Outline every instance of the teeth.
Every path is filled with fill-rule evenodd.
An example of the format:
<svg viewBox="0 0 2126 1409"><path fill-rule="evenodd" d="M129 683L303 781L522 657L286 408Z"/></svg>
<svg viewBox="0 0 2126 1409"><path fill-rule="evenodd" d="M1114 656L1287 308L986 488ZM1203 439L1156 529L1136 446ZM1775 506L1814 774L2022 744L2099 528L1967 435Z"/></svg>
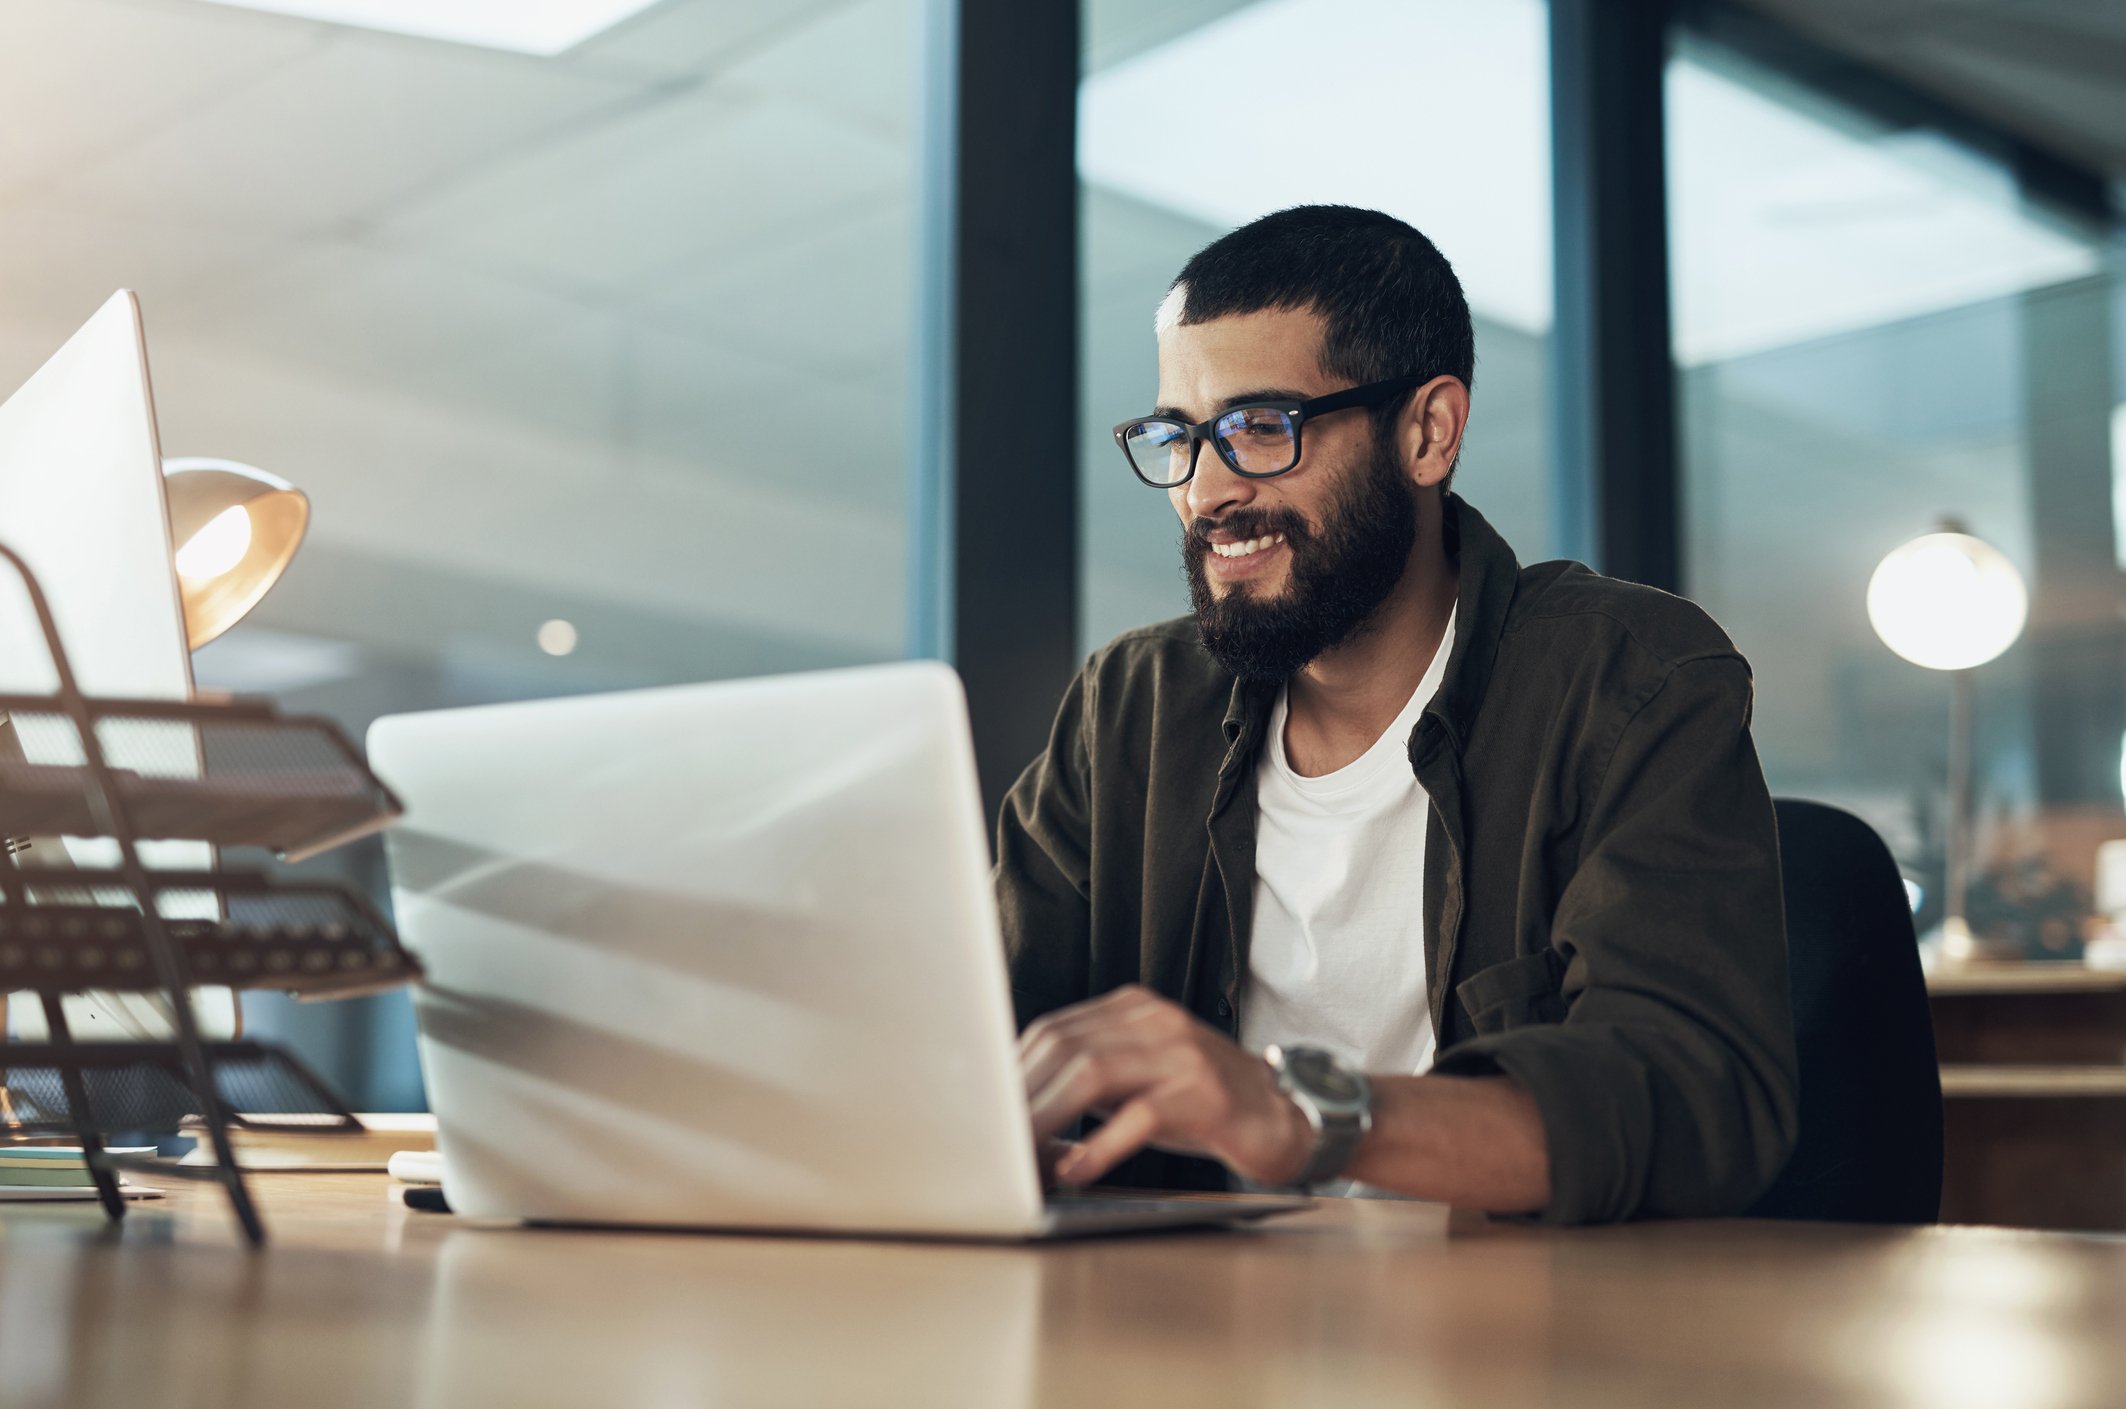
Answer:
<svg viewBox="0 0 2126 1409"><path fill-rule="evenodd" d="M1210 546L1217 555L1231 560L1244 557L1284 542L1283 535L1270 535L1254 539L1232 544L1212 543Z"/></svg>

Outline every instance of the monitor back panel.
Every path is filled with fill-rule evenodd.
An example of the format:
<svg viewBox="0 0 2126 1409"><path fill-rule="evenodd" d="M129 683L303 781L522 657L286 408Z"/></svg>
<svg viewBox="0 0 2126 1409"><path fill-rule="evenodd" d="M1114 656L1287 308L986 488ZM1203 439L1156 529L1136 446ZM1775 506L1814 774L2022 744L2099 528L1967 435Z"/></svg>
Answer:
<svg viewBox="0 0 2126 1409"><path fill-rule="evenodd" d="M0 406L0 540L27 560L47 597L79 684L90 694L155 699L189 699L194 686L170 539L156 423L138 303L130 291L118 291L35 373ZM46 693L58 684L36 617L13 569L0 566L0 692ZM73 1034L91 1039L165 1036L172 1029L164 1001L144 995L102 993L65 1000ZM197 740L187 725L173 724L108 731L104 743L113 765L167 773L175 761L197 760ZM70 726L50 717L17 721L16 742L31 763L76 764L82 756ZM36 839L23 864L115 865L116 848L101 840ZM151 866L185 869L213 866L213 849L203 843L164 840L145 843L142 858ZM208 1036L226 1036L235 1030L235 999L227 989L199 990L194 1007ZM42 1035L42 1014L34 1002L11 1004L11 1020L22 1039ZM212 904L184 913L195 918L217 918Z"/></svg>

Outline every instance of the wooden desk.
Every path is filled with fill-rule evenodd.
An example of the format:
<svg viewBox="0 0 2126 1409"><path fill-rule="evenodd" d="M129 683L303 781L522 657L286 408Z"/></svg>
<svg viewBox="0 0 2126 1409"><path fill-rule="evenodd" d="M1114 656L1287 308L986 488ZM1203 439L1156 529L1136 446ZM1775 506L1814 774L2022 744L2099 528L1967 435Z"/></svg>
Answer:
<svg viewBox="0 0 2126 1409"><path fill-rule="evenodd" d="M1972 1229L1881 1230L1761 1223L1678 1224L1558 1231L1488 1223L1421 1204L1337 1203L1251 1231L1161 1236L1037 1249L481 1228L396 1207L381 1176L279 1174L255 1180L275 1242L263 1255L242 1252L213 1191L185 1189L109 1234L92 1208L16 1207L0 1215L0 1405L403 1407L883 1405L1009 1409L1025 1406L1622 1406L1667 1405L2118 1406L2126 1397L2126 1241Z"/></svg>

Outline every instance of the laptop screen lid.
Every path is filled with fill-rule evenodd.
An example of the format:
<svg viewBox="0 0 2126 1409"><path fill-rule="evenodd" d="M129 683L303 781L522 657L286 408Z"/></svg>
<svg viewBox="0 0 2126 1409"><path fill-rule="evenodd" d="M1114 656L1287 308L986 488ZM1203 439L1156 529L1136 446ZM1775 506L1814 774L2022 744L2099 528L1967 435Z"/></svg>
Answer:
<svg viewBox="0 0 2126 1409"><path fill-rule="evenodd" d="M917 663L386 717L369 731L370 761L408 808L387 841L400 934L428 970L414 1001L452 1207L473 1217L1011 1236L1035 1227L1041 1212L963 694L948 666Z"/></svg>

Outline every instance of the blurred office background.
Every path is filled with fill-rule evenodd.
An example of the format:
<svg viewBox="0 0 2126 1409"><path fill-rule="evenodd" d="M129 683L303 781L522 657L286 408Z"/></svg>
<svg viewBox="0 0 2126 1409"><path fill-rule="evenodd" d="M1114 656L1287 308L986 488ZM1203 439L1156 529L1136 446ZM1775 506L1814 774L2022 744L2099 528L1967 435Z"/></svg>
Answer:
<svg viewBox="0 0 2126 1409"><path fill-rule="evenodd" d="M141 293L166 454L228 456L290 478L313 497L313 532L284 581L244 623L196 657L201 685L270 695L360 730L384 712L893 659L938 650L939 504L934 293L940 212L984 194L940 190L937 17L927 0L584 0L586 36L559 49L509 4L447 38L424 32L447 7L363 0L8 0L0 20L0 394L20 383L116 286ZM1977 685L1983 863L1972 913L2031 954L2079 952L2098 841L2125 836L2126 583L2126 264L2115 214L2126 162L2126 14L2103 0L1737 0L1676 5L1665 26L1667 307L1644 319L1674 360L1673 494L1643 515L1673 541L1676 587L1711 609L1757 667L1757 740L1774 790L1852 807L1891 841L1928 923L1939 882L1948 683L1885 650L1862 605L1874 564L1947 513L2006 551L2033 584L2030 631ZM1530 561L1566 552L1607 561L1560 463L1556 267L1586 232L1554 210L1552 16L1543 0L1083 0L1078 18L1075 428L998 403L978 454L1002 477L1074 469L1075 532L1033 516L998 530L1073 543L1069 613L1043 619L1070 655L1185 606L1170 509L1129 475L1105 429L1152 399L1152 309L1185 256L1233 224L1305 200L1381 206L1427 230L1460 270L1478 324L1475 408L1458 486ZM399 996L312 1008L253 1001L252 1022L286 1037L368 1110L421 1104L406 1002ZM331 861L383 886L373 843ZM959 409L961 474L975 456Z"/></svg>

